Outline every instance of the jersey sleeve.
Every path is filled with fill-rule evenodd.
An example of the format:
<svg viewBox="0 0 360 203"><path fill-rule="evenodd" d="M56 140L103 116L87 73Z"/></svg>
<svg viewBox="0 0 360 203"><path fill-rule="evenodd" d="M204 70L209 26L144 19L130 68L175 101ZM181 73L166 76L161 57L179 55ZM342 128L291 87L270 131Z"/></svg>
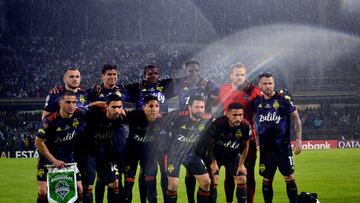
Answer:
<svg viewBox="0 0 360 203"><path fill-rule="evenodd" d="M50 124L48 117L48 116L44 118L41 122L40 127L37 132L36 135L38 137L44 140L46 140L48 135L49 129L49 122Z"/></svg>

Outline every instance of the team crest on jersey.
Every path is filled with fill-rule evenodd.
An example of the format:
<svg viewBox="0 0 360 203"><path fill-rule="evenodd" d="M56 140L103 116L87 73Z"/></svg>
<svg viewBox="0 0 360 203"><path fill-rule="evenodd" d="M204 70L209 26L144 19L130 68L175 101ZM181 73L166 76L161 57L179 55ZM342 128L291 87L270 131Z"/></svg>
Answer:
<svg viewBox="0 0 360 203"><path fill-rule="evenodd" d="M46 174L45 173L44 169L40 168L39 170L38 168L37 176L42 177Z"/></svg>
<svg viewBox="0 0 360 203"><path fill-rule="evenodd" d="M182 129L186 130L187 129L186 125L182 125L184 126L181 126L181 130Z"/></svg>
<svg viewBox="0 0 360 203"><path fill-rule="evenodd" d="M258 108L263 108L262 104L260 103L258 106Z"/></svg>
<svg viewBox="0 0 360 203"><path fill-rule="evenodd" d="M161 92L163 91L164 87L163 86L160 86L156 87L156 91L157 90Z"/></svg>
<svg viewBox="0 0 360 203"><path fill-rule="evenodd" d="M41 128L38 130L38 132L39 134L44 135L45 134L45 130Z"/></svg>
<svg viewBox="0 0 360 203"><path fill-rule="evenodd" d="M205 129L205 125L204 124L200 124L198 128L199 130L199 132L201 132Z"/></svg>
<svg viewBox="0 0 360 203"><path fill-rule="evenodd" d="M235 137L238 139L240 139L242 137L242 133L240 129L238 129L235 133Z"/></svg>
<svg viewBox="0 0 360 203"><path fill-rule="evenodd" d="M115 93L117 95L121 97L122 96L120 91L117 90Z"/></svg>
<svg viewBox="0 0 360 203"><path fill-rule="evenodd" d="M79 98L79 100L83 105L85 103L85 99L83 95L81 94Z"/></svg>
<svg viewBox="0 0 360 203"><path fill-rule="evenodd" d="M264 164L260 164L259 169L262 174L264 172L266 168Z"/></svg>
<svg viewBox="0 0 360 203"><path fill-rule="evenodd" d="M58 132L62 131L62 130L59 126L56 130L56 132Z"/></svg>
<svg viewBox="0 0 360 203"><path fill-rule="evenodd" d="M75 118L72 124L73 127L76 128L78 127L79 123L80 122L76 119Z"/></svg>
<svg viewBox="0 0 360 203"><path fill-rule="evenodd" d="M144 88L140 91L145 92L148 90L145 88Z"/></svg>
<svg viewBox="0 0 360 203"><path fill-rule="evenodd" d="M276 109L278 109L280 106L279 102L277 101L279 100L275 100L273 104L273 108Z"/></svg>
<svg viewBox="0 0 360 203"><path fill-rule="evenodd" d="M169 164L168 167L168 172L171 173L175 170L174 165L173 164Z"/></svg>

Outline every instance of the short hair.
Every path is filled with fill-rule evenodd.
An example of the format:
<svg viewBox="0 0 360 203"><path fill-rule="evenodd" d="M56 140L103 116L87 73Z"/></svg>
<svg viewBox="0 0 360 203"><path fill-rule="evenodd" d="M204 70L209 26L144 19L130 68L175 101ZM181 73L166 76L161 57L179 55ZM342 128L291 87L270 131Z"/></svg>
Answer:
<svg viewBox="0 0 360 203"><path fill-rule="evenodd" d="M68 90L64 90L61 95L60 98L60 100L62 100L66 97L64 96L75 96L76 97L77 96L75 92Z"/></svg>
<svg viewBox="0 0 360 203"><path fill-rule="evenodd" d="M243 69L247 70L247 67L241 63L237 63L230 66L230 73L232 73L233 72L235 68L245 68Z"/></svg>
<svg viewBox="0 0 360 203"><path fill-rule="evenodd" d="M102 70L101 69L101 74L106 74L104 73L108 70L117 70L117 66L112 64L104 64Z"/></svg>
<svg viewBox="0 0 360 203"><path fill-rule="evenodd" d="M106 104L108 104L112 102L113 101L122 101L122 97L118 94L115 93L115 92L111 92L108 94L107 95L105 99Z"/></svg>
<svg viewBox="0 0 360 203"><path fill-rule="evenodd" d="M234 109L244 109L243 105L242 105L239 103L230 103L228 106L227 110L230 111Z"/></svg>
<svg viewBox="0 0 360 203"><path fill-rule="evenodd" d="M269 77L273 77L273 74L269 72L263 72L265 73L261 73L259 76L259 80L260 79L264 77L269 78Z"/></svg>
<svg viewBox="0 0 360 203"><path fill-rule="evenodd" d="M188 105L191 106L192 105L194 101L204 101L205 103L205 98L203 96L197 95L192 96L190 97Z"/></svg>
<svg viewBox="0 0 360 203"><path fill-rule="evenodd" d="M66 68L63 72L63 76L64 75L69 71L71 70L72 71L79 71L80 72L78 68L74 67L68 67L70 68Z"/></svg>
<svg viewBox="0 0 360 203"><path fill-rule="evenodd" d="M146 95L143 100L144 104L144 105L149 103L150 101L154 101L155 100L159 102L158 98L152 95Z"/></svg>
<svg viewBox="0 0 360 203"><path fill-rule="evenodd" d="M159 70L159 68L158 68L154 65L146 65L143 70L143 75L145 76L148 71L152 69L158 69Z"/></svg>
<svg viewBox="0 0 360 203"><path fill-rule="evenodd" d="M190 59L190 60L185 61L184 66L185 68L191 65L196 65L200 66L200 62L198 60L194 59Z"/></svg>

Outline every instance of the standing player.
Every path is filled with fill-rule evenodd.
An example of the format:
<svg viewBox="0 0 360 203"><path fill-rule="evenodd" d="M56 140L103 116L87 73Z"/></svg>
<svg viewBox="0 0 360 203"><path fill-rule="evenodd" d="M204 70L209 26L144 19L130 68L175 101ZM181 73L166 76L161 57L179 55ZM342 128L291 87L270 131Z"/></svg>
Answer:
<svg viewBox="0 0 360 203"><path fill-rule="evenodd" d="M247 75L246 74L247 68L242 64L236 64L231 66L230 73L230 78L231 82L220 86L219 95L219 100L222 105L226 114L227 108L231 103L240 103L244 108L244 116L245 120L249 121L252 130L250 136L249 146L248 153L247 157L245 161L245 165L247 170L247 201L250 203L254 203L255 185L255 176L254 169L255 171L256 153L256 136L255 127L253 119L253 115L254 113L251 107L251 102L259 95L261 95L261 91L254 85L246 79ZM232 175L225 166L226 172L225 184L226 202L233 202L234 182Z"/></svg>
<svg viewBox="0 0 360 203"><path fill-rule="evenodd" d="M44 165L52 164L58 168L64 168L66 163L71 163L75 162L74 153L76 140L82 129L82 124L80 111L76 110L77 96L73 91L64 91L60 97L59 105L60 109L47 115L42 121L40 129L39 129L35 140L35 144L40 154L37 169L38 191L37 203L47 202L47 188L48 186L46 180L47 169ZM81 199L83 190L79 174L77 174L77 188L80 201Z"/></svg>
<svg viewBox="0 0 360 203"><path fill-rule="evenodd" d="M64 71L63 78L64 86L62 87L56 87L52 89L51 89L49 94L46 98L46 102L44 108L43 114L42 115L42 119L47 115L51 113L59 110L59 102L60 98L64 91L71 91L75 93L76 93L77 99L77 106L80 107L84 105L86 101L84 96L85 92L80 88L81 77L80 76L80 71L76 68L69 68Z"/></svg>
<svg viewBox="0 0 360 203"><path fill-rule="evenodd" d="M157 137L164 133L160 113L160 104L156 97L149 95L144 97L144 105L142 110L135 110L128 113L127 118L127 122L129 126L129 135L126 141L125 166L125 176L124 202L128 203L132 201L132 190L137 168L139 162L140 166L141 172L145 179L144 188L148 201L151 203L157 202L156 182L157 164L157 157L158 149L156 143Z"/></svg>
<svg viewBox="0 0 360 203"><path fill-rule="evenodd" d="M196 95L205 98L206 104L206 115L210 117L211 109L212 105L217 98L218 93L218 89L217 85L213 82L209 80L202 78L200 73L201 67L199 61L195 60L189 60L184 63L185 73L185 77L177 79L175 85L174 89L175 93L179 98L179 106L180 114L188 115L188 107L189 101L191 96L195 96ZM195 201L194 197L196 180L193 175L187 172L185 179L186 188L188 200L189 203L194 203Z"/></svg>
<svg viewBox="0 0 360 203"><path fill-rule="evenodd" d="M293 203L297 202L297 188L294 175L294 161L292 153L290 138L291 118L293 119L295 126L295 131L296 135L295 154L299 154L301 151L302 136L301 123L298 112L290 99L286 99L281 95L274 91L275 83L272 74L268 73L264 73L259 76L259 86L264 95L255 99L253 107L256 109L256 121L260 147L260 162L259 169L260 173L263 177L263 181L262 190L265 203L271 203L273 198L272 180L278 167L286 182L287 194L290 202Z"/></svg>
<svg viewBox="0 0 360 203"><path fill-rule="evenodd" d="M92 202L92 191L96 173L101 182L108 186L107 198L109 203L113 202L116 203L120 202L122 198L122 192L119 180L120 175L118 171L118 166L120 169L123 165L117 165L123 163L125 146L125 138L123 122L121 118L123 110L123 103L121 97L115 93L111 93L105 98L106 102L105 109L96 107L91 107L88 111L85 117L86 124L86 128L84 140L87 147L86 152L86 162L84 182L86 189L86 193L84 197L84 202ZM112 145L113 136L114 137L119 139L116 146ZM114 157L114 151L118 152Z"/></svg>
<svg viewBox="0 0 360 203"><path fill-rule="evenodd" d="M136 109L143 109L143 100L145 96L150 95L157 97L160 104L160 112L168 112L168 99L174 96L173 93L173 79L169 78L169 79L160 80L160 70L156 66L152 65L146 65L143 70L143 75L144 79L137 83L126 85L126 88L129 95L129 102L133 102L136 103Z"/></svg>
<svg viewBox="0 0 360 203"><path fill-rule="evenodd" d="M197 144L201 138L203 131L204 131L209 120L204 118L205 108L205 100L200 96L194 96L189 99L188 109L189 113L188 115L179 115L174 118L170 131L172 135L170 139L170 146L168 158L169 162L167 166L168 180L165 202L170 203L177 201L177 191L179 179L180 166L183 164L189 172L195 176L199 183L199 189L197 195L197 202L201 203L203 202L207 202L209 197L210 179L207 169L203 161L197 153L194 152Z"/></svg>
<svg viewBox="0 0 360 203"><path fill-rule="evenodd" d="M136 109L141 110L144 105L144 99L147 95L151 95L157 98L159 102L160 106L160 112L168 112L168 99L174 96L173 93L173 86L174 82L172 78L168 79L160 80L160 70L156 66L152 65L146 65L143 70L143 75L144 79L140 81L142 82L126 85L126 89L128 93L129 97L129 102L136 103ZM163 157L159 157L158 160L161 166L161 183L163 190L163 195L166 189L166 175L164 169L165 169L163 161ZM146 194L144 185L145 181L142 174L140 174L139 181L139 186L140 192L141 202L146 202Z"/></svg>
<svg viewBox="0 0 360 203"><path fill-rule="evenodd" d="M101 76L102 84L96 84L91 88L86 90L86 99L88 104L98 101L105 101L106 97L109 93L114 93L120 96L123 102L127 101L128 97L124 87L116 85L118 76L118 71L116 66L111 64L104 64L101 72ZM103 200L105 190L105 186L102 182L102 180L98 178L96 182L95 193L96 202L101 203ZM121 138L115 138L115 136L113 141L121 140ZM86 191L86 195L93 195L87 193L90 191ZM120 183L119 187L121 191L122 186ZM90 174L95 174L95 170L94 172ZM121 179L119 182L121 183Z"/></svg>
<svg viewBox="0 0 360 203"><path fill-rule="evenodd" d="M230 103L227 108L226 115L219 118L214 121L206 132L205 135L208 141L208 155L212 177L212 186L218 186L219 172L220 168L223 164L228 170L228 171L235 179L237 186L236 195L238 202L246 202L247 196L247 190L246 177L247 171L244 164L247 155L251 129L249 123L244 118L244 111L243 106L239 103ZM211 188L210 202L214 203L216 202L217 192L216 187Z"/></svg>

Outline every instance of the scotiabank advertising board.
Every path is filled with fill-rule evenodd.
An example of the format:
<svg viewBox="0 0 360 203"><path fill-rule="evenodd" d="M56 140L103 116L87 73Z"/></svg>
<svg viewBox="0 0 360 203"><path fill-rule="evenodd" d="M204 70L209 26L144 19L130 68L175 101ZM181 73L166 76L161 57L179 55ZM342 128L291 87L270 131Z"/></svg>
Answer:
<svg viewBox="0 0 360 203"><path fill-rule="evenodd" d="M360 148L360 140L305 140L303 141L302 142L302 149L324 149L349 148ZM293 140L292 143L292 147L293 147L295 143Z"/></svg>

